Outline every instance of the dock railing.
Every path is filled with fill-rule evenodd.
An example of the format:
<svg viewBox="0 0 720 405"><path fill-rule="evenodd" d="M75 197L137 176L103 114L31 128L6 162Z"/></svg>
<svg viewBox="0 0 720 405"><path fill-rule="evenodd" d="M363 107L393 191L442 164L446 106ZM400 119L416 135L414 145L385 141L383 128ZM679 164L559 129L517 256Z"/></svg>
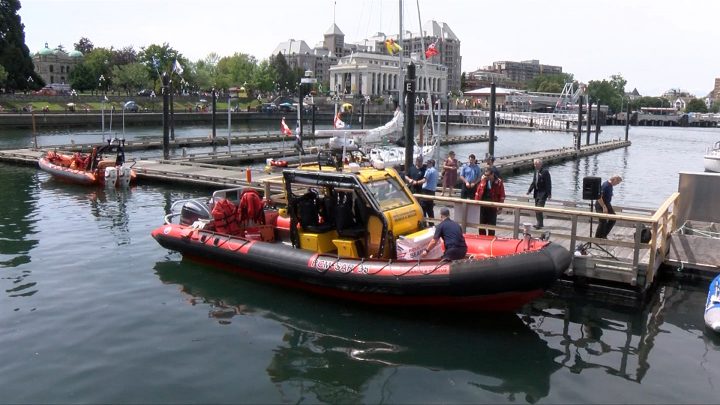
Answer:
<svg viewBox="0 0 720 405"><path fill-rule="evenodd" d="M498 236L518 238L524 230L524 223L535 223L535 212L542 212L545 216L545 228L532 232L538 236L544 232L549 232L551 240L564 246L575 253L571 267L567 275L571 277L584 277L593 282L604 281L624 284L627 288L645 292L653 283L659 267L664 261L669 249L669 236L677 228L676 217L679 193L673 193L655 210L645 208L614 206L616 214L612 215L590 211L590 201L575 201L549 200L545 207L535 207L532 199L526 196L507 195L505 203L469 200L451 197L414 194L417 200L433 200L437 206L446 206L453 209L452 218L461 225L466 232L472 232L478 229L494 229ZM264 179L262 186L265 196L269 195L274 203L285 204L282 192L282 178ZM493 226L479 224L480 206L492 206L500 209L497 224ZM608 239L595 238L592 234L592 228L601 219L617 221ZM601 254L584 254L576 249L583 245L594 245ZM650 230L651 236L649 242L642 242L641 237L643 228ZM429 223L439 222L439 218L428 218Z"/></svg>
<svg viewBox="0 0 720 405"><path fill-rule="evenodd" d="M668 251L668 237L676 226L676 218L673 212L679 193L674 193L656 210L615 206L616 214L612 215L590 211L589 202L579 202L552 200L546 207L535 207L530 198L523 196L507 196L505 204L440 196L414 195L419 200L433 199L436 204L452 207L454 211L453 217L467 232L473 229L493 229L500 236L520 237L525 223L535 223L535 212L543 212L546 218L544 229L536 231L538 235L544 232L550 232L550 236L570 250L575 251L578 246L593 244L606 254L596 256L576 253L568 276L582 276L590 278L624 283L643 291L653 283L658 267L664 260ZM600 239L591 236L592 224L597 224L600 219L617 220L610 239ZM479 213L481 205L500 208L497 225L493 226L479 224ZM650 229L651 235L649 242L642 242L641 237L643 229Z"/></svg>

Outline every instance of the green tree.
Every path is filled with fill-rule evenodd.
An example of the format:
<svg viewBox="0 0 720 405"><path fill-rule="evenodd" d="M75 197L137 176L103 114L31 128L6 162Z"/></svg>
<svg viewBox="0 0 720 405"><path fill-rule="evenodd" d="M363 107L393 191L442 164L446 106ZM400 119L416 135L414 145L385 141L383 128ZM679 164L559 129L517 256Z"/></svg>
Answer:
<svg viewBox="0 0 720 405"><path fill-rule="evenodd" d="M621 107L624 103L625 87L627 81L620 75L619 74L611 76L610 80L594 81L589 81L587 89L587 94L595 104L596 103L607 105L611 111L616 112L620 111Z"/></svg>
<svg viewBox="0 0 720 405"><path fill-rule="evenodd" d="M466 91L467 89L467 80L466 73L464 72L461 73L460 83L460 87L462 92Z"/></svg>
<svg viewBox="0 0 720 405"><path fill-rule="evenodd" d="M112 75L113 77L113 82L116 88L122 88L129 97L129 95L146 87L150 80L146 67L140 63L132 63L113 67Z"/></svg>
<svg viewBox="0 0 720 405"><path fill-rule="evenodd" d="M1 64L0 67L0 86L4 86L8 76L8 74L7 72Z"/></svg>
<svg viewBox="0 0 720 405"><path fill-rule="evenodd" d="M293 71L288 64L286 59L283 54L279 52L277 55L271 57L269 62L276 74L276 81L277 85L280 90L294 92L298 83L299 77L296 72Z"/></svg>
<svg viewBox="0 0 720 405"><path fill-rule="evenodd" d="M93 91L97 89L98 83L98 78L95 74L89 67L84 64L79 64L75 69L71 71L69 79L71 85L73 89L80 91Z"/></svg>
<svg viewBox="0 0 720 405"><path fill-rule="evenodd" d="M565 73L559 74L538 75L527 83L527 90L530 91L556 93L561 93L566 83L573 82L573 76L570 74Z"/></svg>
<svg viewBox="0 0 720 405"><path fill-rule="evenodd" d="M152 44L147 47L142 48L138 54L137 60L146 66L150 78L154 83L154 87L157 88L157 85L163 72L172 73L173 64L177 61L183 66L188 66L187 61L178 51L174 49L167 43L163 43L162 45Z"/></svg>
<svg viewBox="0 0 720 405"><path fill-rule="evenodd" d="M277 75L270 63L267 59L260 62L257 67L253 72L252 80L250 80L251 88L264 92L269 92L274 90L273 86L276 81Z"/></svg>
<svg viewBox="0 0 720 405"><path fill-rule="evenodd" d="M700 99L696 98L694 98L686 103L686 106L685 111L689 113L692 112L707 113L708 111L707 107L704 101Z"/></svg>
<svg viewBox="0 0 720 405"><path fill-rule="evenodd" d="M88 69L84 73L89 75L92 79L96 83L94 87L87 88L86 90L93 90L96 88L102 90L106 90L113 88L112 77L112 51L105 48L94 48L90 53L85 56L81 65ZM89 79L84 76L83 81L87 81ZM104 80L101 81L101 76Z"/></svg>
<svg viewBox="0 0 720 405"><path fill-rule="evenodd" d="M74 49L80 52L84 55L88 54L94 49L94 45L93 44L89 39L85 37L81 37L78 42L73 44Z"/></svg>
<svg viewBox="0 0 720 405"><path fill-rule="evenodd" d="M31 58L29 49L25 44L24 26L21 21L18 11L21 7L19 0L0 0L0 63L7 72L6 87L9 90L18 90L34 88L45 84L41 77L35 73L33 62ZM32 81L27 79L32 77Z"/></svg>
<svg viewBox="0 0 720 405"><path fill-rule="evenodd" d="M625 93L625 85L627 84L627 80L624 79L621 74L611 75L610 82L611 86L619 93L624 95Z"/></svg>
<svg viewBox="0 0 720 405"><path fill-rule="evenodd" d="M220 59L217 64L218 80L216 86L220 88L228 88L241 85L247 82L251 88L253 74L257 67L257 60L252 56L246 54L236 53L234 55Z"/></svg>
<svg viewBox="0 0 720 405"><path fill-rule="evenodd" d="M191 87L197 90L209 90L214 87L216 80L216 61L209 57L202 60L198 60L194 65L193 70L193 75L191 78Z"/></svg>
<svg viewBox="0 0 720 405"><path fill-rule="evenodd" d="M121 49L111 49L112 54L111 63L113 65L121 65L132 64L137 62L137 53L132 46L128 46Z"/></svg>

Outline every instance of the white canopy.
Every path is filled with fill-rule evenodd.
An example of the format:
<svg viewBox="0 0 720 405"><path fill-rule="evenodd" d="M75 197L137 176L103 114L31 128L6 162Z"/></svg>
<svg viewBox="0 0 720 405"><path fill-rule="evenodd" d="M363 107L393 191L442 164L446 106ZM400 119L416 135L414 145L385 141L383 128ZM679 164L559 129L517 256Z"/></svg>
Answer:
<svg viewBox="0 0 720 405"><path fill-rule="evenodd" d="M468 91L464 92L465 95L470 96L489 96L491 93L491 87L486 87ZM505 95L523 93L525 92L515 89L510 89L506 88L496 87L496 95Z"/></svg>

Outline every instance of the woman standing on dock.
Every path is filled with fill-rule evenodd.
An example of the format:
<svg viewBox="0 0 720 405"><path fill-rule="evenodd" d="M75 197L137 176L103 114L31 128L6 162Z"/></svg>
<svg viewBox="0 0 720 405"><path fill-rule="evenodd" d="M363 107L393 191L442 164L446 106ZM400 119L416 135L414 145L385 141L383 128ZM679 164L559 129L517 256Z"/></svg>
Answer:
<svg viewBox="0 0 720 405"><path fill-rule="evenodd" d="M446 189L448 189L448 196L453 197L454 192L454 188L457 182L458 176L458 162L455 156L454 151L449 151L448 155L443 163L442 172L442 196L446 196Z"/></svg>

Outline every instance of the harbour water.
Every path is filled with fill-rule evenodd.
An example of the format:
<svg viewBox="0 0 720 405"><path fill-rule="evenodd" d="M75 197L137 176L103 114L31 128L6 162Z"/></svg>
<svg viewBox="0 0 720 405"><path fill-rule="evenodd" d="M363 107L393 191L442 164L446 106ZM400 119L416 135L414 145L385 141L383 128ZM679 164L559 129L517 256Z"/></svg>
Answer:
<svg viewBox="0 0 720 405"><path fill-rule="evenodd" d="M34 168L0 164L0 307L0 403L570 403L717 403L720 393L720 339L705 332L702 316L708 280L664 278L644 308L634 309L590 302L581 296L571 300L548 296L514 314L491 315L393 311L330 301L232 276L189 262L157 245L148 234L160 223L170 204L178 199L206 195L206 191L143 183L129 190L92 189L60 183ZM630 128L631 147L552 166L553 198L579 201L583 176L621 174L626 180L616 188L616 204L655 208L677 189L678 171L701 171L703 150L718 139L717 129ZM572 145L572 134L499 130L496 146L497 156ZM508 194L524 194L530 179L530 172L506 177ZM27 134L8 132L0 136L0 148L25 146L33 140ZM485 154L488 144L452 146L460 157ZM599 139L624 137L624 127L607 127ZM206 133L207 128L177 129L178 136Z"/></svg>

